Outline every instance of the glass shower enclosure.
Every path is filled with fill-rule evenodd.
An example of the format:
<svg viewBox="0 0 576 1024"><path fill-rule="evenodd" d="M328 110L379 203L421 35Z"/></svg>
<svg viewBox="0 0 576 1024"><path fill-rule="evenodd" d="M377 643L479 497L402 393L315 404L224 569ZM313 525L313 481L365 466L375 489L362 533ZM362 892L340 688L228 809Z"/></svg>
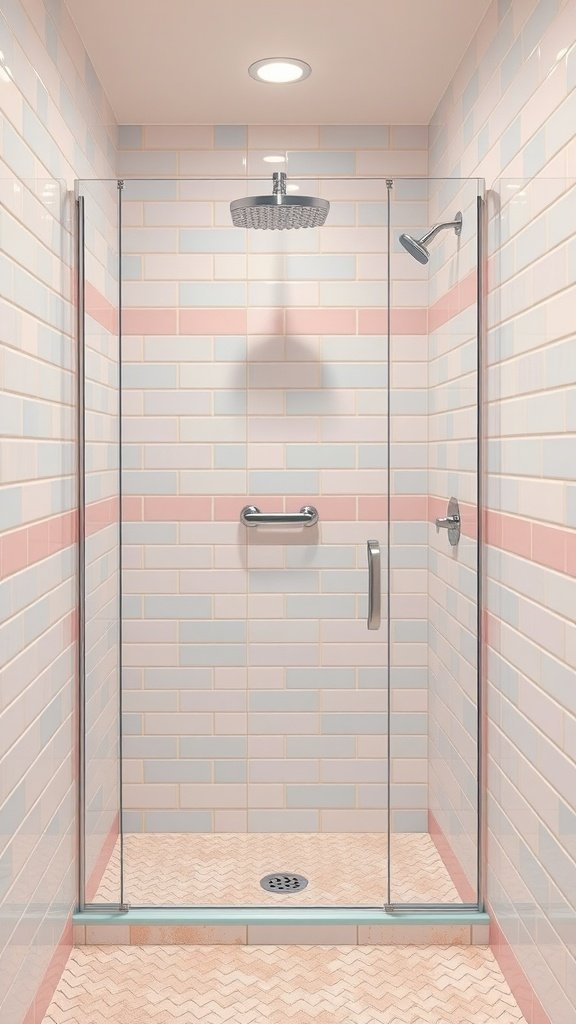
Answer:
<svg viewBox="0 0 576 1024"><path fill-rule="evenodd" d="M476 179L295 178L290 187L331 201L325 226L291 231L244 230L231 225L230 201L269 189L269 180L227 178L78 182L80 521L80 733L81 907L207 907L476 909L481 903L480 807L481 775L479 428L482 183ZM430 243L430 261L421 263L399 243L401 232L417 237L461 212L463 230L442 232Z"/></svg>

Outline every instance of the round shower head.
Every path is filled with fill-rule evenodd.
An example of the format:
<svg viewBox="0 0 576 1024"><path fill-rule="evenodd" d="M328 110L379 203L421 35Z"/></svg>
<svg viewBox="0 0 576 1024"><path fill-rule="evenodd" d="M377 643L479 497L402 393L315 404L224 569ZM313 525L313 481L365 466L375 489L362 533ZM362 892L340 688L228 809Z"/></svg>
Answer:
<svg viewBox="0 0 576 1024"><path fill-rule="evenodd" d="M427 264L429 260L429 252L421 242L415 239L409 234L404 233L400 235L399 241L409 254L413 256L420 264Z"/></svg>
<svg viewBox="0 0 576 1024"><path fill-rule="evenodd" d="M233 224L237 227L274 230L295 229L322 226L325 222L330 206L327 200L306 196L287 196L286 191L286 173L281 172L273 174L273 194L269 195L247 197L231 202L230 208Z"/></svg>

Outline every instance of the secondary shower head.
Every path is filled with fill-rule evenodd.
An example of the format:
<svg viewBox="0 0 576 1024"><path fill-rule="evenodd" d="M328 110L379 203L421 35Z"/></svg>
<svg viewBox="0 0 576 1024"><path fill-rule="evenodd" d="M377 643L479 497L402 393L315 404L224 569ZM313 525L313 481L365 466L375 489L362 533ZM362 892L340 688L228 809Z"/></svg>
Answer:
<svg viewBox="0 0 576 1024"><path fill-rule="evenodd" d="M436 225L426 233L419 239L415 239L411 235L404 233L400 235L399 241L409 254L413 256L420 264L427 264L430 256L427 245L441 230L453 228L457 236L461 235L462 225L462 215L459 211L455 216L453 222L447 222Z"/></svg>
<svg viewBox="0 0 576 1024"><path fill-rule="evenodd" d="M273 194L247 197L231 202L230 208L233 224L238 227L277 230L306 228L324 225L331 204L326 200L308 196L287 196L286 174L278 171L272 175L273 183Z"/></svg>

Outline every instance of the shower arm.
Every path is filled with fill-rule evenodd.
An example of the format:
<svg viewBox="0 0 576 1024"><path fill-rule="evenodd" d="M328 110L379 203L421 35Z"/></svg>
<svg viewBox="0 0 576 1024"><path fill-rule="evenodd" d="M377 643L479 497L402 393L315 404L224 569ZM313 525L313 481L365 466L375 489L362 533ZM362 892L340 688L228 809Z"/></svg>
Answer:
<svg viewBox="0 0 576 1024"><path fill-rule="evenodd" d="M424 246L429 242L442 230L453 228L458 236L459 235L462 227L462 223L461 219L456 219L450 222L444 222L436 225L418 240L420 245Z"/></svg>

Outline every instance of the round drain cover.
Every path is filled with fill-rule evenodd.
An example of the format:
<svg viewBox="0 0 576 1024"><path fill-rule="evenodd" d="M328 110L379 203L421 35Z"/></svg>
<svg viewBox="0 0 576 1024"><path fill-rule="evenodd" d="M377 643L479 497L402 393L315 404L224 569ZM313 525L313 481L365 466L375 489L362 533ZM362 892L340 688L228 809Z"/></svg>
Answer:
<svg viewBox="0 0 576 1024"><path fill-rule="evenodd" d="M280 872L264 876L260 881L261 888L275 893L282 892L297 892L302 890L308 886L308 879L301 875L285 872Z"/></svg>

